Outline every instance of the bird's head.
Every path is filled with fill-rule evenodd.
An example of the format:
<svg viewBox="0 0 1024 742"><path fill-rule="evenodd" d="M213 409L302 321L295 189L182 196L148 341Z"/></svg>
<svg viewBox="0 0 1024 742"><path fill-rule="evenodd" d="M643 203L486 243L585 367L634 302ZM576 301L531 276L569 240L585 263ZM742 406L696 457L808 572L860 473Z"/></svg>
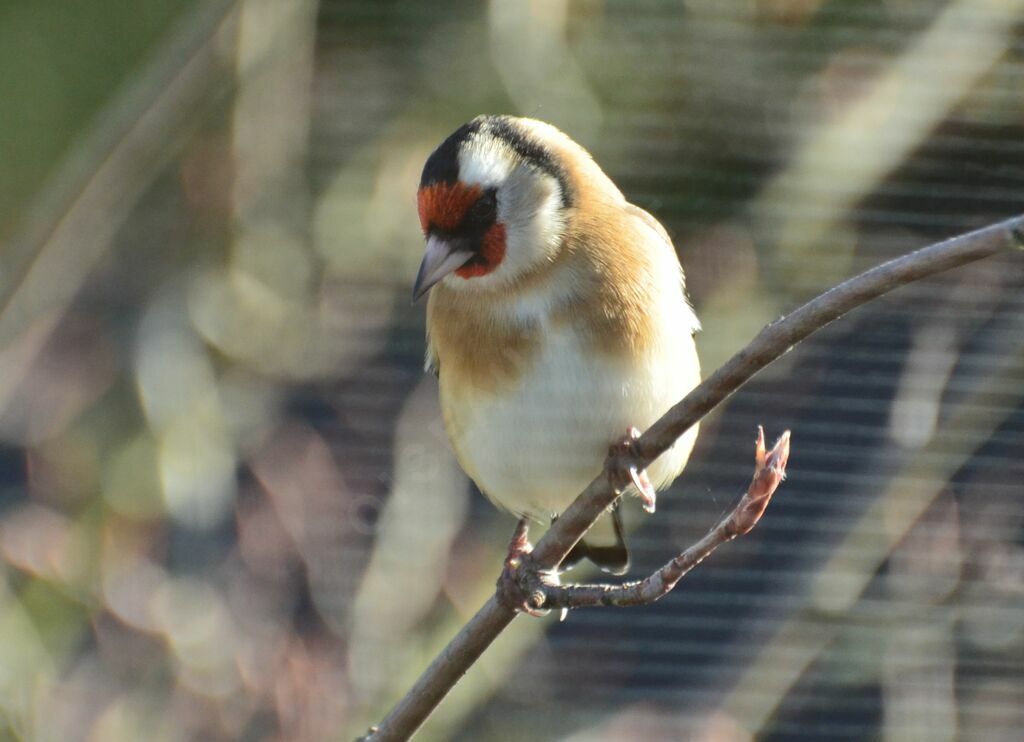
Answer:
<svg viewBox="0 0 1024 742"><path fill-rule="evenodd" d="M454 290L489 291L503 288L552 261L560 249L569 212L574 200L565 153L578 151L589 160L585 152L555 128L541 122L505 116L479 116L455 131L432 153L425 164L418 193L419 218L426 240L426 249L413 292L415 300L441 281Z"/></svg>

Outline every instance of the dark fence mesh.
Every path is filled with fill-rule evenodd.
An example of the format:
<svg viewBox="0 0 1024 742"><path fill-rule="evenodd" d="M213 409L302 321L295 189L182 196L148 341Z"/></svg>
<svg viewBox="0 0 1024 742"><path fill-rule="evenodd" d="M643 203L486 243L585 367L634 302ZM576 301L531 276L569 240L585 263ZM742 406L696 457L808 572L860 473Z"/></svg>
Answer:
<svg viewBox="0 0 1024 742"><path fill-rule="evenodd" d="M1024 2L1017 0L691 0L499 2L337 0L91 3L64 14L37 3L1 10L0 233L0 728L5 739L350 739L381 716L492 589L513 523L476 493L448 451L433 378L422 375L424 308L407 300L422 249L414 195L424 158L449 131L481 111L545 118L584 144L633 202L653 212L673 235L704 330L697 339L705 372L719 366L763 325L838 281L890 257L1024 211ZM755 426L794 431L790 474L758 529L715 554L660 603L646 608L575 611L567 620L519 618L428 723L421 738L475 740L1019 739L1024 701L1024 255L1010 253L901 290L845 317L779 360L704 422L693 461L650 518L626 504L636 576L702 535L734 503L750 477Z"/></svg>

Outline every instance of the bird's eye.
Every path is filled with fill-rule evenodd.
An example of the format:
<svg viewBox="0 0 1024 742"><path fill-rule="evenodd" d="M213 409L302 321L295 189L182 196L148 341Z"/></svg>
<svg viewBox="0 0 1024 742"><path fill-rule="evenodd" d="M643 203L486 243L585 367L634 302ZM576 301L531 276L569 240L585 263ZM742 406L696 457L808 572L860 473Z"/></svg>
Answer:
<svg viewBox="0 0 1024 742"><path fill-rule="evenodd" d="M476 222L489 222L493 220L496 213L496 193L492 190L488 190L472 205L470 213L470 218Z"/></svg>

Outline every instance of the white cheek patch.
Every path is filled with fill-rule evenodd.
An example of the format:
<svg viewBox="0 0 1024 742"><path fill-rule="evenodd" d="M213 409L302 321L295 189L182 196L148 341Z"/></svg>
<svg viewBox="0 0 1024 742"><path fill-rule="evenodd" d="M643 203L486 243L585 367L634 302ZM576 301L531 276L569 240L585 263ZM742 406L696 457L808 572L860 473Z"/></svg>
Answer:
<svg viewBox="0 0 1024 742"><path fill-rule="evenodd" d="M562 193L557 181L550 176L522 167L511 174L504 188L499 191L498 220L506 226L507 261L515 261L509 266L522 270L535 265L539 262L553 259L560 245L564 231L564 217L562 211Z"/></svg>

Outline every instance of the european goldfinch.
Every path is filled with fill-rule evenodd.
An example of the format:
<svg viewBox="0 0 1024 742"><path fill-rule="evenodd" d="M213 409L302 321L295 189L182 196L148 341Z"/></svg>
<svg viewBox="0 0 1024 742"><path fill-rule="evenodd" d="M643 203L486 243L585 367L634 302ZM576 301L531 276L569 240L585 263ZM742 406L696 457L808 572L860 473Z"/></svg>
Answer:
<svg viewBox="0 0 1024 742"><path fill-rule="evenodd" d="M418 212L427 245L413 293L416 300L428 291L426 368L438 375L444 423L460 465L493 502L519 516L545 522L558 516L601 470L608 451L633 427L646 428L699 383L699 365L693 337L700 325L685 295L683 273L669 236L656 218L629 202L583 148L553 126L531 119L486 115L473 119L446 138L426 160L418 193ZM609 572L624 573L629 561L617 508L597 522L565 562L585 557ZM695 426L647 469L648 481L658 488L668 484L683 470L698 433ZM653 509L653 490L645 486L648 509Z"/></svg>

